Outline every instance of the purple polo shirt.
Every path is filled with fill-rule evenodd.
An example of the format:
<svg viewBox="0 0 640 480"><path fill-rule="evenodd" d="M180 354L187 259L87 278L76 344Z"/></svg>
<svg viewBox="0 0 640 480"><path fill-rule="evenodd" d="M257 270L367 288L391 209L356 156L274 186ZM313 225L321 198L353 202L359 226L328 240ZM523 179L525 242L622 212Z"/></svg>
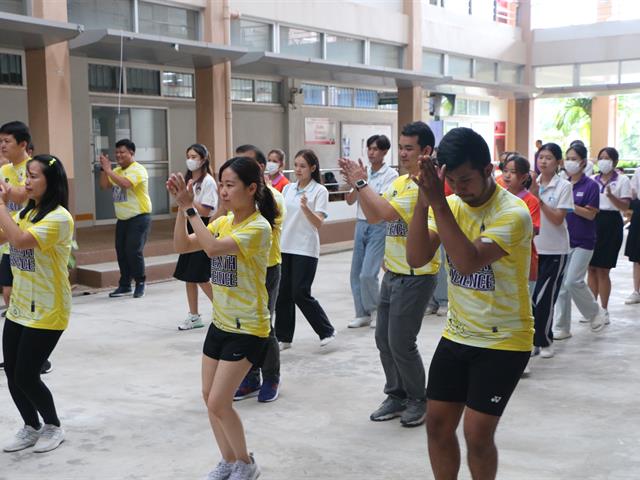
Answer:
<svg viewBox="0 0 640 480"><path fill-rule="evenodd" d="M588 250L593 250L596 242L596 224L595 220L589 220L570 211L566 217L570 239L570 247L575 248L579 247ZM582 178L573 185L573 193L574 205L584 207L588 205L594 208L598 209L600 204L600 190L597 182L583 174Z"/></svg>

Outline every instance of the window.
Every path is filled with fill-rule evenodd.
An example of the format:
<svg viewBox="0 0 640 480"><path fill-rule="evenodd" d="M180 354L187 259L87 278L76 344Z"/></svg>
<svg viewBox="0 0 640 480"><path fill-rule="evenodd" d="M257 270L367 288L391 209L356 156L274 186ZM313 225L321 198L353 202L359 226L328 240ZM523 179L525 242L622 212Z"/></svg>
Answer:
<svg viewBox="0 0 640 480"><path fill-rule="evenodd" d="M488 101L479 100L462 98L458 97L455 101L455 115L484 116L490 116L490 102Z"/></svg>
<svg viewBox="0 0 640 480"><path fill-rule="evenodd" d="M23 0L0 0L0 11L16 14L22 14L22 15L26 14L25 4Z"/></svg>
<svg viewBox="0 0 640 480"><path fill-rule="evenodd" d="M316 58L322 58L322 49L321 34L317 32L282 26L280 29L280 53L307 57Z"/></svg>
<svg viewBox="0 0 640 480"><path fill-rule="evenodd" d="M5 85L14 85L21 86L23 85L22 66L22 59L20 55L0 53L0 84Z"/></svg>
<svg viewBox="0 0 640 480"><path fill-rule="evenodd" d="M593 85L618 84L618 62L604 62L600 63L582 64L580 66L579 85Z"/></svg>
<svg viewBox="0 0 640 480"><path fill-rule="evenodd" d="M630 61L625 61L621 62L621 83L640 83L640 60L634 60Z"/></svg>
<svg viewBox="0 0 640 480"><path fill-rule="evenodd" d="M93 92L110 93L118 93L118 86L122 90L120 75L120 68L115 66L94 64L89 64L88 68L89 86L89 91Z"/></svg>
<svg viewBox="0 0 640 480"><path fill-rule="evenodd" d="M563 65L559 66L536 67L535 72L535 85L538 87L554 87L573 86L574 82L573 75L574 70L573 65Z"/></svg>
<svg viewBox="0 0 640 480"><path fill-rule="evenodd" d="M327 106L327 87L322 85L302 84L302 88L304 97L304 104L311 105L316 105Z"/></svg>
<svg viewBox="0 0 640 480"><path fill-rule="evenodd" d="M522 76L523 66L519 65L503 64L499 64L499 81L502 83L514 84L518 84L522 83Z"/></svg>
<svg viewBox="0 0 640 480"><path fill-rule="evenodd" d="M496 82L496 73L495 69L496 63L494 62L483 60L476 60L475 65L475 79L480 81L487 82Z"/></svg>
<svg viewBox="0 0 640 480"><path fill-rule="evenodd" d="M326 35L327 59L330 60L348 63L356 63L360 64L364 63L364 42L365 41L353 38L330 35Z"/></svg>
<svg viewBox="0 0 640 480"><path fill-rule="evenodd" d="M468 100L467 106L468 110L468 115L477 116L479 112L479 108L478 101L476 100Z"/></svg>
<svg viewBox="0 0 640 480"><path fill-rule="evenodd" d="M253 81L249 79L232 78L231 94L231 98L233 101L252 102L254 101L253 92Z"/></svg>
<svg viewBox="0 0 640 480"><path fill-rule="evenodd" d="M193 98L194 96L194 78L193 74L172 72L165 72L162 73L162 90L164 96L170 97Z"/></svg>
<svg viewBox="0 0 640 480"><path fill-rule="evenodd" d="M263 23L240 19L231 21L231 45L242 46L254 51L273 51L272 40L272 25Z"/></svg>
<svg viewBox="0 0 640 480"><path fill-rule="evenodd" d="M490 116L490 102L488 101L480 101L479 104L479 112L478 112L480 116Z"/></svg>
<svg viewBox="0 0 640 480"><path fill-rule="evenodd" d="M133 17L132 0L112 0L108 1L100 0L67 0L68 16L69 21L76 23L83 24L86 29L99 28L116 28L129 31L134 31Z"/></svg>
<svg viewBox="0 0 640 480"><path fill-rule="evenodd" d="M127 68L127 93L131 94L160 96L160 71L135 68Z"/></svg>
<svg viewBox="0 0 640 480"><path fill-rule="evenodd" d="M402 58L403 54L403 47L393 45L370 42L370 65L395 68L402 68L403 64Z"/></svg>
<svg viewBox="0 0 640 480"><path fill-rule="evenodd" d="M422 58L422 68L423 72L435 75L443 75L443 55L439 53L435 53L423 51Z"/></svg>
<svg viewBox="0 0 640 480"><path fill-rule="evenodd" d="M456 99L455 110L455 114L460 115L467 115L467 99L462 98L458 98Z"/></svg>
<svg viewBox="0 0 640 480"><path fill-rule="evenodd" d="M448 70L448 74L454 77L463 78L471 78L471 59L464 57L460 57L453 55L449 55Z"/></svg>
<svg viewBox="0 0 640 480"><path fill-rule="evenodd" d="M339 87L330 86L328 91L329 97L329 106L348 107L353 107L353 99L354 93L353 89L349 88Z"/></svg>
<svg viewBox="0 0 640 480"><path fill-rule="evenodd" d="M373 109L378 108L379 99L378 92L372 90L360 89L355 89L355 108L364 108ZM396 96L396 106L397 104L397 94Z"/></svg>
<svg viewBox="0 0 640 480"><path fill-rule="evenodd" d="M144 33L194 40L198 40L198 12L194 10L140 1L138 8L139 16L138 20L139 26L139 32ZM103 3L111 3L109 2L100 2Z"/></svg>
<svg viewBox="0 0 640 480"><path fill-rule="evenodd" d="M259 103L280 103L280 83L275 81L255 80L254 84L255 88L255 101Z"/></svg>

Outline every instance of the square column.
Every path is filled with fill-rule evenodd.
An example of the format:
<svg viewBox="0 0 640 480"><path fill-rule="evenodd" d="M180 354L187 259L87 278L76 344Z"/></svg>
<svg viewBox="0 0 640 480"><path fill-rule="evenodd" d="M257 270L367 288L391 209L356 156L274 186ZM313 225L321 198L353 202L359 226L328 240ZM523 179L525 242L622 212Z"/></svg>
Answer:
<svg viewBox="0 0 640 480"><path fill-rule="evenodd" d="M592 98L591 129L591 138L590 140L591 154L592 159L596 155L598 151L604 147L614 145L615 141L617 109L617 96L600 96Z"/></svg>

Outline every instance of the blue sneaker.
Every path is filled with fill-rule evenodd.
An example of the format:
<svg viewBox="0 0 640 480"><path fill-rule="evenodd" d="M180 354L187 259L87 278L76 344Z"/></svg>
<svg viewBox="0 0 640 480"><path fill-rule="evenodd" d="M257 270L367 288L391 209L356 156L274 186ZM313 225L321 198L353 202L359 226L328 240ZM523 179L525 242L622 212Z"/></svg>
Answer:
<svg viewBox="0 0 640 480"><path fill-rule="evenodd" d="M258 401L264 403L273 402L278 398L279 392L279 379L269 380L265 379L260 389L258 396Z"/></svg>
<svg viewBox="0 0 640 480"><path fill-rule="evenodd" d="M234 395L234 401L237 401L256 396L259 392L261 388L260 376L259 372L250 371L245 377Z"/></svg>

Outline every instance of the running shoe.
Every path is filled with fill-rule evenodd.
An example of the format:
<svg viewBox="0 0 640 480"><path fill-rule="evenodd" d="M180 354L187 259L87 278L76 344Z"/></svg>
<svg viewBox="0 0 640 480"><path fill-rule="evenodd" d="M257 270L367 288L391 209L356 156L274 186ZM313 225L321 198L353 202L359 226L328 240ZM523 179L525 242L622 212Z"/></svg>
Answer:
<svg viewBox="0 0 640 480"><path fill-rule="evenodd" d="M228 462L223 459L218 464L214 470L213 470L207 475L206 480L228 480L232 473L235 467L235 463Z"/></svg>
<svg viewBox="0 0 640 480"><path fill-rule="evenodd" d="M555 353L552 345L547 346L549 347L541 347L540 352L540 357L543 358L547 359L553 357Z"/></svg>
<svg viewBox="0 0 640 480"><path fill-rule="evenodd" d="M250 453L250 457L251 463L246 463L240 460L236 461L235 467L229 479L230 480L256 480L260 475L260 470L256 462L252 453Z"/></svg>
<svg viewBox="0 0 640 480"><path fill-rule="evenodd" d="M195 314L189 313L183 322L178 325L178 330L182 331L191 329L200 328L204 326L200 314Z"/></svg>
<svg viewBox="0 0 640 480"><path fill-rule="evenodd" d="M140 298L144 296L145 294L145 282L137 282L135 286L135 289L133 294L133 298Z"/></svg>
<svg viewBox="0 0 640 480"><path fill-rule="evenodd" d="M406 402L406 409L402 412L400 422L403 427L415 427L423 424L426 416L426 401L417 399L408 399Z"/></svg>
<svg viewBox="0 0 640 480"><path fill-rule="evenodd" d="M118 297L127 296L132 294L132 290L130 286L128 287L118 286L115 290L110 293L109 292L109 297L113 298Z"/></svg>
<svg viewBox="0 0 640 480"><path fill-rule="evenodd" d="M590 324L592 332L599 332L603 330L605 326L609 324L608 319L608 312L600 307L597 313L591 320Z"/></svg>
<svg viewBox="0 0 640 480"><path fill-rule="evenodd" d="M358 328L368 326L371 324L371 317L369 316L366 316L362 317L357 317L349 323L348 324L348 328Z"/></svg>
<svg viewBox="0 0 640 480"><path fill-rule="evenodd" d="M630 294L630 296L625 300L625 304L629 305L633 304L637 304L640 303L640 292L635 291Z"/></svg>
<svg viewBox="0 0 640 480"><path fill-rule="evenodd" d="M554 331L553 336L554 340L563 340L568 339L572 337L572 335L569 331L563 330L557 330L559 331Z"/></svg>
<svg viewBox="0 0 640 480"><path fill-rule="evenodd" d="M11 442L7 444L3 447L3 451L8 452L16 452L34 446L37 442L41 434L41 430L37 430L30 426L26 425L17 432Z"/></svg>
<svg viewBox="0 0 640 480"><path fill-rule="evenodd" d="M279 342L279 350L282 351L289 349L292 347L292 342Z"/></svg>
<svg viewBox="0 0 640 480"><path fill-rule="evenodd" d="M336 332L334 331L330 336L322 338L320 341L320 346L323 347L327 346L328 345L335 340L336 336Z"/></svg>
<svg viewBox="0 0 640 480"><path fill-rule="evenodd" d="M262 403L267 403L275 401L278 397L279 393L279 379L274 379L270 380L268 379L264 379L258 395L258 401Z"/></svg>
<svg viewBox="0 0 640 480"><path fill-rule="evenodd" d="M259 372L250 371L245 377L240 385L234 395L234 401L237 401L256 396L259 394L261 387L260 376Z"/></svg>
<svg viewBox="0 0 640 480"><path fill-rule="evenodd" d="M386 421L401 416L403 411L407 408L406 402L398 398L390 396L387 397L380 405L370 416L370 420L378 422L381 421Z"/></svg>
<svg viewBox="0 0 640 480"><path fill-rule="evenodd" d="M34 448L34 452L39 453L44 453L56 449L64 441L65 433L61 427L50 424L45 424Z"/></svg>

